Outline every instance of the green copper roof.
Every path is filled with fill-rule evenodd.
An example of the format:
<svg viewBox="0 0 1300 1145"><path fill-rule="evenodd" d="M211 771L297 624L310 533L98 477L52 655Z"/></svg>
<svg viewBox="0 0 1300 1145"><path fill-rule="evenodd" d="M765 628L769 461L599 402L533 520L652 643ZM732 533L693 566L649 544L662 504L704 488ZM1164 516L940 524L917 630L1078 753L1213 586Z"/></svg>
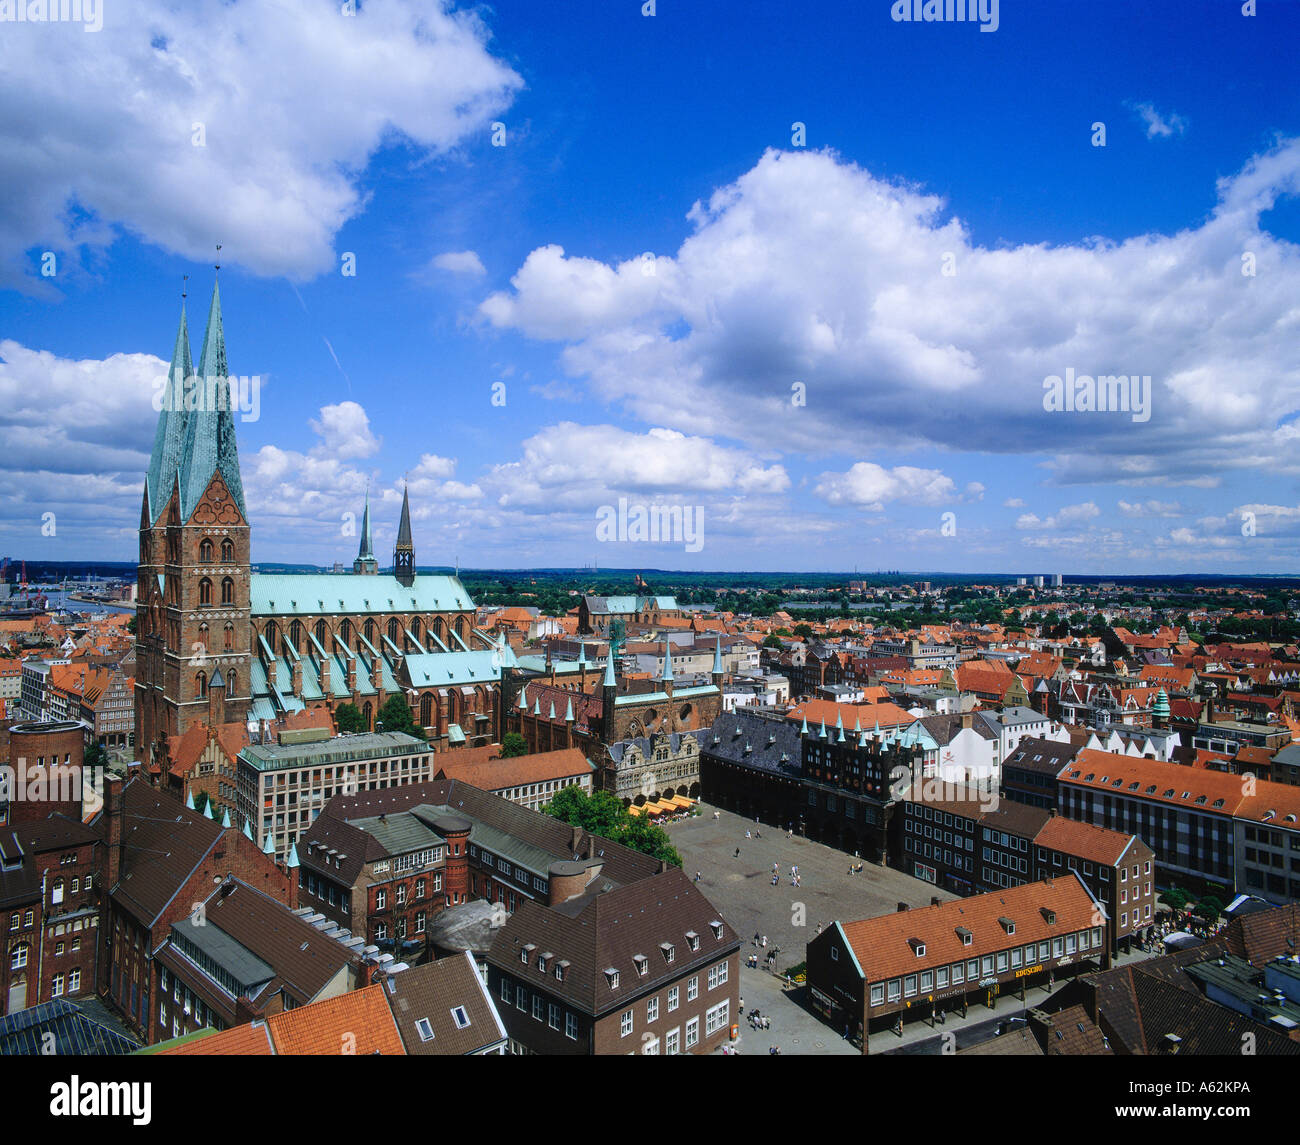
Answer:
<svg viewBox="0 0 1300 1145"><path fill-rule="evenodd" d="M184 380L193 373L185 307L182 312L155 435L154 443L146 478L147 514L151 524L156 521L172 491L180 465L186 430L186 415L183 406Z"/></svg>
<svg viewBox="0 0 1300 1145"><path fill-rule="evenodd" d="M181 519L186 521L202 497L216 471L220 471L232 498L243 516L247 519L237 449L218 287L215 282L203 345L196 373L202 392L201 408L186 412L184 444L180 465Z"/></svg>
<svg viewBox="0 0 1300 1145"><path fill-rule="evenodd" d="M671 653L671 643L665 640L665 654L661 681L666 683L673 681L673 673Z"/></svg>
<svg viewBox="0 0 1300 1145"><path fill-rule="evenodd" d="M321 574L255 574L251 576L250 597L251 614L256 617L286 617L322 614L354 615L359 613L379 615L390 612L429 612L468 611L474 609L474 603L458 578L444 575L419 575L408 588L391 575Z"/></svg>

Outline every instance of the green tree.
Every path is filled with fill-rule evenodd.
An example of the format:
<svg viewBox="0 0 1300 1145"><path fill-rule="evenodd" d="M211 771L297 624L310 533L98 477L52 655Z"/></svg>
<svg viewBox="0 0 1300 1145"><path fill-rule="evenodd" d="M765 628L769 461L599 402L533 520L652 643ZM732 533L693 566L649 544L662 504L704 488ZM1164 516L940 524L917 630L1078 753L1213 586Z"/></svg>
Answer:
<svg viewBox="0 0 1300 1145"><path fill-rule="evenodd" d="M572 785L559 791L541 811L565 822L581 827L588 832L680 867L683 863L665 831L645 817L631 815L619 800L608 792L596 791L589 796L578 786Z"/></svg>
<svg viewBox="0 0 1300 1145"><path fill-rule="evenodd" d="M346 702L339 705L335 710L334 714L336 726L339 733L363 732L367 730L365 720L360 710L354 704Z"/></svg>
<svg viewBox="0 0 1300 1145"><path fill-rule="evenodd" d="M137 620L134 615L129 618L127 625L127 631L133 635L137 633Z"/></svg>
<svg viewBox="0 0 1300 1145"><path fill-rule="evenodd" d="M805 639L811 638L814 634L813 629L806 623L797 624L794 630L794 635L798 636Z"/></svg>
<svg viewBox="0 0 1300 1145"><path fill-rule="evenodd" d="M775 649L779 649L783 647L782 642L777 636L773 634L766 637L762 643L763 647Z"/></svg>
<svg viewBox="0 0 1300 1145"><path fill-rule="evenodd" d="M414 721L409 704L403 695L395 693L387 699L378 712L377 723L382 721L384 732L401 732L422 740L427 738L423 730Z"/></svg>
<svg viewBox="0 0 1300 1145"><path fill-rule="evenodd" d="M1212 924L1217 921L1224 909L1224 905L1218 897L1209 895L1200 900L1195 908L1193 913L1207 922Z"/></svg>
<svg viewBox="0 0 1300 1145"><path fill-rule="evenodd" d="M528 754L527 740L518 732L510 732L503 738L500 758L511 758Z"/></svg>
<svg viewBox="0 0 1300 1145"><path fill-rule="evenodd" d="M1159 900L1175 911L1180 912L1185 909L1188 899L1187 893L1175 885L1160 895Z"/></svg>

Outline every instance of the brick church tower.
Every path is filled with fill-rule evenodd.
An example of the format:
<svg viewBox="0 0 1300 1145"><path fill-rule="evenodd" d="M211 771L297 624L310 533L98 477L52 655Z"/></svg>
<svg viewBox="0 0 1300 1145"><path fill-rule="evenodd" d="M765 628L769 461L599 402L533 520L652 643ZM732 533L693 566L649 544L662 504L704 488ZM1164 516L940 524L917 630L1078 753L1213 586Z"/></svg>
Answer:
<svg viewBox="0 0 1300 1145"><path fill-rule="evenodd" d="M194 723L208 719L211 683L221 689L225 721L246 721L250 700L250 534L239 465L218 288L215 284L197 372L192 367L184 304L144 490L139 536L135 705L137 751L151 764L164 762L167 736L182 734Z"/></svg>

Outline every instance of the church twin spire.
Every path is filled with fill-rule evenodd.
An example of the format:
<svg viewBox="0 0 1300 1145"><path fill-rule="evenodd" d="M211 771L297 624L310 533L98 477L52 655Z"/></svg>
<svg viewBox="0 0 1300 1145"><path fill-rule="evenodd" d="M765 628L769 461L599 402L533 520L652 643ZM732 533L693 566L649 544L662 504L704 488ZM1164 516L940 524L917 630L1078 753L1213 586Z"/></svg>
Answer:
<svg viewBox="0 0 1300 1145"><path fill-rule="evenodd" d="M238 459L233 409L236 396L231 394L218 287L215 283L197 372L192 365L186 312L184 304L166 384L146 481L147 516L156 522L173 490L179 488L181 521L187 521L206 491L215 473L219 470L231 497L243 517L247 518Z"/></svg>

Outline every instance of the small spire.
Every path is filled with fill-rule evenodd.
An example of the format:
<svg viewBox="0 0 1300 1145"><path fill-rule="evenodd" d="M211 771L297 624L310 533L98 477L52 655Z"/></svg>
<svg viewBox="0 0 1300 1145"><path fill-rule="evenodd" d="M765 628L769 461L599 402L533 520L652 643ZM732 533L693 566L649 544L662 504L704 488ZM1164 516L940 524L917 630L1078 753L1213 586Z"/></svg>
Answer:
<svg viewBox="0 0 1300 1145"><path fill-rule="evenodd" d="M196 810L192 791L187 791L185 806L190 811Z"/></svg>
<svg viewBox="0 0 1300 1145"><path fill-rule="evenodd" d="M223 829L229 829L232 825L228 807L223 809L223 816L220 824Z"/></svg>
<svg viewBox="0 0 1300 1145"><path fill-rule="evenodd" d="M533 714L536 718L541 716L540 703L539 697L534 703Z"/></svg>
<svg viewBox="0 0 1300 1145"><path fill-rule="evenodd" d="M803 719L801 730L801 736L807 736L809 733L809 729L806 717L806 714Z"/></svg>
<svg viewBox="0 0 1300 1145"><path fill-rule="evenodd" d="M212 802L209 796L205 803L204 812L204 817L210 820L216 820L212 812Z"/></svg>
<svg viewBox="0 0 1300 1145"><path fill-rule="evenodd" d="M292 869L298 868L300 864L295 841L292 845L287 863L287 868Z"/></svg>
<svg viewBox="0 0 1300 1145"><path fill-rule="evenodd" d="M818 738L823 739L827 739L827 731L824 719L821 722L820 730Z"/></svg>
<svg viewBox="0 0 1300 1145"><path fill-rule="evenodd" d="M263 853L272 857L275 853L275 849L272 835L268 830L263 848Z"/></svg>
<svg viewBox="0 0 1300 1145"><path fill-rule="evenodd" d="M613 688L617 686L614 663L615 656L613 646L611 645L608 653L603 683L604 687Z"/></svg>
<svg viewBox="0 0 1300 1145"><path fill-rule="evenodd" d="M249 821L246 820L243 826L242 833L249 841L255 842L251 829Z"/></svg>
<svg viewBox="0 0 1300 1145"><path fill-rule="evenodd" d="M721 676L724 672L721 656L721 641L719 636L715 644L715 653L712 672L715 675Z"/></svg>
<svg viewBox="0 0 1300 1145"><path fill-rule="evenodd" d="M567 703L565 718L565 723L571 723L575 720L571 698Z"/></svg>
<svg viewBox="0 0 1300 1145"><path fill-rule="evenodd" d="M521 710L527 710L527 696L526 691L527 685L525 684L521 689L517 707Z"/></svg>
<svg viewBox="0 0 1300 1145"><path fill-rule="evenodd" d="M549 710L549 714L548 719L553 722L556 718L556 714L555 707L553 699L550 704Z"/></svg>
<svg viewBox="0 0 1300 1145"><path fill-rule="evenodd" d="M665 637L665 653L663 669L660 682L669 683L673 682L673 673L671 651L671 642Z"/></svg>

